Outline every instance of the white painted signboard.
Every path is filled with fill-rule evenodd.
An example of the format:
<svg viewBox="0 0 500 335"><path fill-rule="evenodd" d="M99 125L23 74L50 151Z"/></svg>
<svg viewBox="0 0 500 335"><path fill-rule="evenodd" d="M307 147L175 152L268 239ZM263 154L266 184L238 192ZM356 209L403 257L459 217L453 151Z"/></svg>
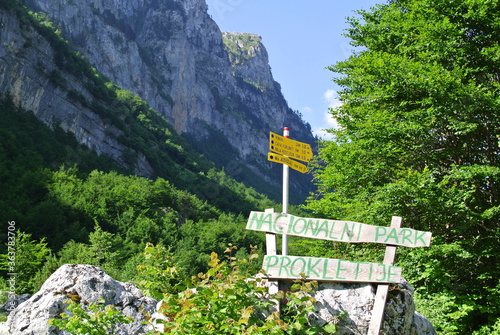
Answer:
<svg viewBox="0 0 500 335"><path fill-rule="evenodd" d="M398 283L401 279L401 268L393 265L397 246L418 247L429 247L432 235L433 234L408 228L401 228L401 218L393 216L390 227L376 226L350 221L333 220L314 218L305 218L283 213L276 213L271 209L264 212L251 211L247 223L246 229L266 232L266 246L268 252L264 259L262 268L270 279L296 279L305 278L309 280L326 281L365 282L379 283L372 313L372 318L368 331L368 335L379 335L383 322L383 315L389 287L388 283ZM359 262L339 259L321 258L300 256L276 255L276 234L300 236L310 238L352 243L367 242L387 244L383 264L367 262Z"/></svg>
<svg viewBox="0 0 500 335"><path fill-rule="evenodd" d="M378 226L371 225L350 221L343 221L313 218L304 218L288 214L257 212L253 210L250 214L247 224L246 229L260 231L277 234L284 234L317 239L354 243L360 243L364 242L377 243L410 247L428 247L433 233L420 231L408 228L401 228Z"/></svg>
<svg viewBox="0 0 500 335"><path fill-rule="evenodd" d="M301 278L302 273L308 280L329 281L368 282L385 283L390 283L399 282L401 278L401 268L396 266L365 262L356 262L345 260L336 259L281 255L265 255L263 263L263 269L269 278L274 279L292 279Z"/></svg>

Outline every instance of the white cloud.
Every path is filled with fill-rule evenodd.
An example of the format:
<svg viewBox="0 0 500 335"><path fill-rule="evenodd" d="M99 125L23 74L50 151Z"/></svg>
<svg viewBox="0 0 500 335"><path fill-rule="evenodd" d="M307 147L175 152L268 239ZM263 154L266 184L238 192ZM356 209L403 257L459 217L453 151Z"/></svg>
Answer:
<svg viewBox="0 0 500 335"><path fill-rule="evenodd" d="M338 128L338 124L336 120L331 114L329 111L324 113L324 119L327 125L331 128Z"/></svg>
<svg viewBox="0 0 500 335"><path fill-rule="evenodd" d="M338 98L337 93L335 90L329 89L323 94L323 101L327 103L328 107L328 108L332 108L341 106L343 104L342 103Z"/></svg>
<svg viewBox="0 0 500 335"><path fill-rule="evenodd" d="M322 99L325 104L325 111L323 112L322 119L319 126L315 127L313 133L319 137L325 140L332 140L333 136L329 133L324 130L327 129L338 128L338 124L331 114L328 109L338 107L342 105L342 102L338 100L338 96L336 91L329 89L323 93Z"/></svg>
<svg viewBox="0 0 500 335"><path fill-rule="evenodd" d="M322 122L320 126L313 130L313 133L320 138L326 140L332 140L333 136L324 129L330 129L339 127L336 121L331 115L328 111L324 113Z"/></svg>
<svg viewBox="0 0 500 335"><path fill-rule="evenodd" d="M312 131L315 136L322 140L333 140L333 136L329 133L326 131L324 127L321 127L317 128L312 130Z"/></svg>

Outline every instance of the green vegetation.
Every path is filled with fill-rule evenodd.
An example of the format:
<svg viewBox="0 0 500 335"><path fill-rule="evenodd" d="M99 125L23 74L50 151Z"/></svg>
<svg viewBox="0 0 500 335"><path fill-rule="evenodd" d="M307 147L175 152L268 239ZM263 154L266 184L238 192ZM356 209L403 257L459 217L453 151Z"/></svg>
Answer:
<svg viewBox="0 0 500 335"><path fill-rule="evenodd" d="M31 113L15 106L8 94L0 96L0 189L0 213L2 221L15 222L17 243L31 247L19 249L16 255L29 268L16 264L18 294L36 291L47 277L63 263L88 263L100 266L118 279L131 280L137 275L136 267L142 256L142 250L147 242L165 245L177 256L189 275L205 270L210 251L223 252L227 243L233 242L242 245L261 245L263 237L244 231L245 218L239 214L275 205L268 198L237 182L192 149L183 138L177 135L167 121L137 96L110 83L94 69L90 67L85 59L72 51L68 43L61 39L45 16L28 12L16 2L8 2L26 26L33 25L50 42L56 51L56 63L60 69L47 74L64 91L68 82L60 79L68 73L82 81L92 95L91 100L75 90L68 90L68 98L99 114L117 130L118 140L131 149L123 153L124 165L119 165L105 155L98 155L76 141L73 135L66 133L55 124L52 129L42 123ZM158 178L146 179L132 175L140 152L154 168ZM7 243L7 230L0 232L0 238ZM3 242L0 249L7 256L7 247ZM3 274L8 272L4 261Z"/></svg>
<svg viewBox="0 0 500 335"><path fill-rule="evenodd" d="M249 59L253 56L250 52L250 49L260 45L262 42L260 36L254 34L246 33L238 33L234 34L230 33L224 33L223 37L223 42L226 49L229 53L233 55L241 62Z"/></svg>
<svg viewBox="0 0 500 335"><path fill-rule="evenodd" d="M137 95L116 86L89 64L81 54L74 52L68 42L61 38L60 33L54 30L54 27L45 14L29 12L23 7L13 3L10 8L15 10L24 27L33 26L50 44L55 52L54 61L58 68L46 74L52 84L67 92L68 98L97 113L112 131L117 140L131 149L122 153L122 158L126 165L121 169L132 171L141 163L137 160L143 155L145 159L152 167L156 175L167 180L177 187L198 195L205 189L210 189L215 181L206 176L215 167L214 163L195 152L183 137L178 135L170 124ZM243 212L248 209L238 208L238 204L245 204L249 199L249 192L254 199L251 207L270 202L266 197L245 187L236 183L230 186L219 184L219 193L227 196L217 196L218 206L222 211ZM67 75L71 75L82 83L91 96L87 97L67 87L68 83L64 79ZM246 178L245 183L257 183L258 177L252 174L250 178ZM224 178L224 172L210 174L220 179Z"/></svg>
<svg viewBox="0 0 500 335"><path fill-rule="evenodd" d="M179 189L163 178L152 180L128 174L106 157L97 155L88 149L78 144L72 136L59 129L53 131L36 119L31 113L20 110L12 104L11 100L6 97L0 100L0 132L3 138L0 148L0 183L2 191L0 199L0 211L3 222L14 221L17 231L18 259L23 261L17 264L18 293L32 292L37 290L43 281L60 265L66 263L87 263L100 266L118 279L131 280L136 273L137 258L147 242L168 246L191 275L205 270L210 251L223 252L227 243L262 245L263 235L244 230L246 218L238 213L273 204L264 198L260 206L253 190L246 189L220 171L211 169L203 175L218 192L213 199L208 196L203 200L191 193ZM222 205L225 198L232 203L235 213L225 212L213 205ZM7 230L0 233L4 242L1 247L6 255ZM115 167L120 172L108 170Z"/></svg>
<svg viewBox="0 0 500 335"><path fill-rule="evenodd" d="M25 28L32 26L54 47L57 69L46 74L51 83L66 91L69 99L99 114L115 131L118 140L130 148L123 153L124 164L118 164L105 155L99 155L78 143L72 134L66 133L56 124L49 127L40 122L32 113L15 106L7 93L0 96L0 190L0 214L2 222L12 222L16 229L16 294L35 292L47 277L61 265L67 263L86 263L99 266L119 280L130 281L141 278L141 270L136 269L138 264L149 264L142 251L147 242L162 245L175 255L184 277L206 271L211 252L223 253L228 243L262 246L263 235L244 230L248 211L277 206L266 197L236 181L223 171L216 169L214 164L194 151L182 137L178 136L167 121L137 96L110 83L80 55L72 51L68 43L61 38L45 15L29 12L16 1L2 2L2 8L14 10ZM158 177L147 179L132 175L141 153L153 167ZM81 81L91 94L86 95L66 87L69 83L64 79L68 74ZM0 252L7 256L7 230L0 232ZM5 278L9 269L9 257L2 258L1 271ZM251 249L241 249L238 256L244 257Z"/></svg>
<svg viewBox="0 0 500 335"><path fill-rule="evenodd" d="M297 294L284 291L271 298L291 300L282 313L259 317L257 311L273 304L247 293L259 291L258 281L245 281L260 267L252 246L262 248L264 235L244 229L247 212L277 206L264 196L234 180L229 173L216 169L213 163L195 153L183 138L177 135L165 119L134 94L116 87L68 46L44 15L27 12L16 0L0 2L2 8L15 10L26 26L34 26L56 51L55 62L58 68L46 74L50 82L66 92L69 99L99 114L117 130L116 138L130 149L124 152L122 165L77 143L74 137L54 124L52 129L38 121L34 115L15 106L8 95L0 96L0 215L3 222L16 222L16 293L35 292L51 273L64 263L86 263L100 266L117 280L134 282L149 295L165 301L162 312L175 318L165 324L167 333L237 333L306 334L318 331L307 326L306 314L311 308L311 300L299 293L313 289L312 283L302 283ZM350 20L352 27L347 34L361 51L328 69L337 73L343 105L331 111L340 128L330 130L336 140L323 142L315 172L320 192L308 201L306 209L322 217L387 226L393 214L404 217L403 226L433 232L433 245L429 248L398 248L397 260L409 282L416 287L417 310L431 319L440 334L500 334L500 194L498 190L500 173L499 61L499 0L434 1L426 0L392 0ZM290 254L374 261L382 260L383 247L290 238ZM76 332L90 333L81 326L95 320L104 333L118 321L116 311L92 304L87 311L76 305L70 309L76 318L67 317L53 325ZM132 174L143 154L158 175L148 180ZM66 73L81 81L90 92L89 97L67 87ZM1 245L0 267L5 279L9 266L7 245ZM221 133L214 131L210 139L229 149ZM241 52L235 41L226 40L229 52ZM217 257L225 251L232 253L225 263ZM0 241L9 241L6 230L0 232ZM244 49L256 42L247 36ZM249 247L236 251L230 244Z"/></svg>
<svg viewBox="0 0 500 335"><path fill-rule="evenodd" d="M339 75L333 80L343 88L339 93L343 105L331 111L340 128L330 130L336 140L323 142L316 174L321 196L308 202L308 208L325 217L351 220L380 225L389 224L392 214L404 217L403 226L433 232L433 245L428 249L398 248L399 265L403 267L403 274L416 289L417 310L431 319L439 334L485 334L497 331L500 315L500 243L499 142L500 134L499 101L500 84L498 77L500 42L499 38L500 2L476 0L458 1L395 0L367 11L359 11L359 18L350 19L351 27L346 34L360 50L348 59L329 68ZM324 245L306 247L322 251Z"/></svg>
<svg viewBox="0 0 500 335"><path fill-rule="evenodd" d="M165 333L172 334L316 334L321 330L327 331L337 329L333 324L324 329L310 325L308 319L308 313L314 310L313 299L305 293L312 291L314 282L300 282L292 287L291 291L285 292L281 291L274 295L269 296L268 288L260 285L262 278L247 280L253 273L246 271L241 271L254 259L259 257L252 252L247 259L238 259L230 254L237 249L231 245L225 252L229 254L227 262L221 261L216 253L212 253L209 264L210 268L206 273L193 277L192 281L184 291L174 294L165 292L164 302L160 311L171 319L165 323ZM268 313L264 312L272 310L276 302L286 298L289 302L282 305L280 313L274 312Z"/></svg>
<svg viewBox="0 0 500 335"><path fill-rule="evenodd" d="M75 335L79 334L92 335L101 335L116 334L120 326L121 325L133 322L132 318L125 316L117 310L111 305L104 306L103 304L90 303L86 309L79 304L70 300L68 301L68 310L71 314L61 313L61 319L53 319L49 320L49 324L52 326Z"/></svg>
<svg viewBox="0 0 500 335"><path fill-rule="evenodd" d="M258 257L253 248L250 254L245 258L237 258L233 254L238 249L230 244L226 251L227 261L221 260L215 252L210 255L209 268L205 273L200 273L190 279L179 277L180 269L175 265L175 259L165 247L148 244L145 249L145 264L138 267L142 272L140 281L147 290L154 289L154 296L164 300L159 311L168 318L164 321L157 321L164 331L150 332L154 334L303 334L330 334L338 330L335 321L323 327L314 326L309 323L308 314L314 310L314 299L307 294L312 292L317 283L298 280L289 291L280 291L270 296L267 286L262 285L263 278L248 279L256 273L249 270ZM101 306L91 303L87 308L70 301L69 310L73 315L61 314L62 319L52 319L48 322L59 329L69 331L73 334L110 334L120 324L131 322L111 306ZM276 305L280 301L280 314L276 310Z"/></svg>
<svg viewBox="0 0 500 335"><path fill-rule="evenodd" d="M12 244L17 252L15 254L15 261L11 262L12 258L8 256L13 254L0 254L0 268L9 272L14 272L8 269L15 269L16 273L17 273L15 286L18 292L31 292L37 289L35 276L39 270L40 266L44 264L51 250L48 248L44 238L39 242L32 240L30 234L26 234L18 230L15 234L15 243Z"/></svg>

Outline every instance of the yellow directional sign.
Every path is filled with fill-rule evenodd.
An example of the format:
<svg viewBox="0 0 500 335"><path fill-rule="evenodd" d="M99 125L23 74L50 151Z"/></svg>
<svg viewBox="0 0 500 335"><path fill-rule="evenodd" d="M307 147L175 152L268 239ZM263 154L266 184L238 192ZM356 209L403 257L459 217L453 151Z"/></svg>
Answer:
<svg viewBox="0 0 500 335"><path fill-rule="evenodd" d="M289 167L302 173L306 173L307 169L306 165L303 164L295 161L287 157L274 153L269 152L268 155L268 160L271 161L279 163L288 165Z"/></svg>
<svg viewBox="0 0 500 335"><path fill-rule="evenodd" d="M307 162L313 157L311 146L305 143L297 141L284 137L270 131L270 140L269 147L271 151L281 154L285 156Z"/></svg>

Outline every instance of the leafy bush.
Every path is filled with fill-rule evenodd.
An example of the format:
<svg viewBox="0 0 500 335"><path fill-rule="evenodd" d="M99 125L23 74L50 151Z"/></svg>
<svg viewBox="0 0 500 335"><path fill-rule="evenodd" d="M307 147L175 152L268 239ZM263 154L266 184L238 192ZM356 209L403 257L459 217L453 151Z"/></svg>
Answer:
<svg viewBox="0 0 500 335"><path fill-rule="evenodd" d="M143 264L137 265L138 274L134 281L136 282L146 296L150 296L158 300L162 300L164 292L175 292L178 285L181 281L181 273L180 268L174 265L174 259L171 254L170 250L161 245L154 246L153 244L147 242L144 252L144 257Z"/></svg>
<svg viewBox="0 0 500 335"><path fill-rule="evenodd" d="M18 230L13 241L9 240L12 243L8 253L4 254L0 254L0 269L8 272L15 273L15 293L33 292L34 286L34 275L36 274L40 267L46 260L51 250L47 246L47 244L43 238L38 242L31 239L31 234L27 234Z"/></svg>
<svg viewBox="0 0 500 335"><path fill-rule="evenodd" d="M164 324L164 333L169 334L303 334L333 333L338 328L332 324L322 328L310 325L308 318L308 313L314 310L314 299L304 293L313 291L315 282L298 281L288 292L281 291L271 296L261 277L249 278L249 274L240 270L242 266L259 256L253 251L246 260L238 260L231 255L236 248L230 244L226 251L229 255L227 261L221 261L216 253L211 253L208 271L192 278L189 286L183 291L179 293L165 293L165 297L160 310L168 319ZM275 308L281 299L279 311Z"/></svg>
<svg viewBox="0 0 500 335"><path fill-rule="evenodd" d="M54 327L58 328L63 331L67 331L75 335L79 334L90 335L99 335L116 334L116 330L120 325L132 323L133 319L122 314L112 305L108 305L104 306L102 301L98 303L90 303L86 309L78 303L69 300L68 310L71 314L63 313L61 315L62 319L50 319L49 324Z"/></svg>

